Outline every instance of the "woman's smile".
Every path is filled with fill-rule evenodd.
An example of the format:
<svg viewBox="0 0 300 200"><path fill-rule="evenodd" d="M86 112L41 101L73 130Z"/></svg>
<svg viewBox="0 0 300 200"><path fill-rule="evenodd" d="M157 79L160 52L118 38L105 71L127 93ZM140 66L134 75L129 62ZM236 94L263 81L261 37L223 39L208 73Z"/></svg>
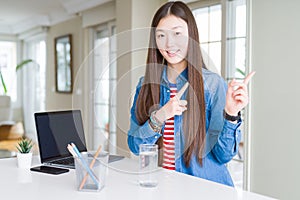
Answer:
<svg viewBox="0 0 300 200"><path fill-rule="evenodd" d="M164 50L166 51L168 56L172 58L173 57L177 56L180 51L179 49L177 50Z"/></svg>

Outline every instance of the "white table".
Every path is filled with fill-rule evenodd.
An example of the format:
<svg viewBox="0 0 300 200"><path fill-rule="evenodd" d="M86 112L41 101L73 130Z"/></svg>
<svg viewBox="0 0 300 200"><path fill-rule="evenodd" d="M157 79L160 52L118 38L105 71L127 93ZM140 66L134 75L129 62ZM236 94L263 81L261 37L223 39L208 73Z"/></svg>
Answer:
<svg viewBox="0 0 300 200"><path fill-rule="evenodd" d="M243 199L252 200L270 200L271 198L263 196L250 192L240 191L230 187L180 173L163 169L158 170L159 183L157 187L153 188L143 188L138 185L138 176L137 171L138 165L138 161L126 158L109 164L108 174L105 187L99 192L80 192L75 189L75 171L71 169L69 173L58 175L52 175L35 172L31 172L30 170L18 169L16 163L16 158L8 158L6 159L0 159L0 193L1 199L20 200L20 199L43 200L87 200L91 199L112 200L125 200L130 199L153 200L164 199L179 200L192 199L227 200L239 200ZM39 161L38 157L34 157L33 162L33 166L38 165Z"/></svg>

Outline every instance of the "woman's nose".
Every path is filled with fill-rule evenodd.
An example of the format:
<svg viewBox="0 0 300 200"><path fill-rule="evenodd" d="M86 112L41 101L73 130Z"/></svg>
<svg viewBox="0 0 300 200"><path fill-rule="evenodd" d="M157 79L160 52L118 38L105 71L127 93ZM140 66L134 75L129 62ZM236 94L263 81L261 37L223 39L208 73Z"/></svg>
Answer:
<svg viewBox="0 0 300 200"><path fill-rule="evenodd" d="M167 48L173 47L176 41L175 40L174 36L172 34L168 34L167 36L166 45Z"/></svg>

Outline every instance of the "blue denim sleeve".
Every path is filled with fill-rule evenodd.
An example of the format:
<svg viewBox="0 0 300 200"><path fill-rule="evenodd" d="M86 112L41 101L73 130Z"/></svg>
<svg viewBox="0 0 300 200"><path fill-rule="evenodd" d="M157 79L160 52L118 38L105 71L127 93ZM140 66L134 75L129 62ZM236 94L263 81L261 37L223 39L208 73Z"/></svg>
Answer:
<svg viewBox="0 0 300 200"><path fill-rule="evenodd" d="M206 137L208 137L206 141L208 145L205 147L208 147L207 152L211 152L212 154L219 163L222 164L229 162L237 153L239 144L241 139L241 133L239 129L241 122L240 120L236 125L224 119L223 114L223 110L225 106L226 97L227 85L224 80L220 78L216 86L215 92L211 98L211 103L210 107L211 107L210 115L209 124Z"/></svg>
<svg viewBox="0 0 300 200"><path fill-rule="evenodd" d="M144 124L140 125L137 120L135 111L137 98L142 84L143 78L141 78L137 86L135 95L132 107L131 108L130 127L128 133L127 141L129 148L135 155L139 155L139 145L142 144L155 144L161 135L162 134L153 131L149 124L148 119Z"/></svg>

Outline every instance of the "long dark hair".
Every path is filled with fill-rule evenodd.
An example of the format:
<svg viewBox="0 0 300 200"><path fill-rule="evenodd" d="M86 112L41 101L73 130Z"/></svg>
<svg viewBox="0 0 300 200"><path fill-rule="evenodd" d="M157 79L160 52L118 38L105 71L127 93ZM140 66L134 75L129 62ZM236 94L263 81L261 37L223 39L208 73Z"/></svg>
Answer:
<svg viewBox="0 0 300 200"><path fill-rule="evenodd" d="M160 98L160 85L163 68L162 64L164 61L163 57L159 51L156 44L155 30L161 19L169 15L173 15L182 19L187 23L189 36L188 52L186 58L188 70L188 82L190 84L187 97L188 105L188 110L184 113L183 120L184 118L183 126L185 137L185 141L184 162L189 168L191 157L194 152L200 164L202 165L202 157L204 149L205 137L206 132L205 129L205 109L204 90L202 74L202 67L205 67L202 61L202 57L199 44L199 39L197 26L193 15L191 11L184 2L177 1L175 2L168 2L159 8L153 18L151 26L149 46L148 51L146 71L145 73L144 82L142 86L137 100L136 109L136 116L139 123L144 124L149 119L149 115L154 107L159 104ZM161 146L161 142L157 143Z"/></svg>

